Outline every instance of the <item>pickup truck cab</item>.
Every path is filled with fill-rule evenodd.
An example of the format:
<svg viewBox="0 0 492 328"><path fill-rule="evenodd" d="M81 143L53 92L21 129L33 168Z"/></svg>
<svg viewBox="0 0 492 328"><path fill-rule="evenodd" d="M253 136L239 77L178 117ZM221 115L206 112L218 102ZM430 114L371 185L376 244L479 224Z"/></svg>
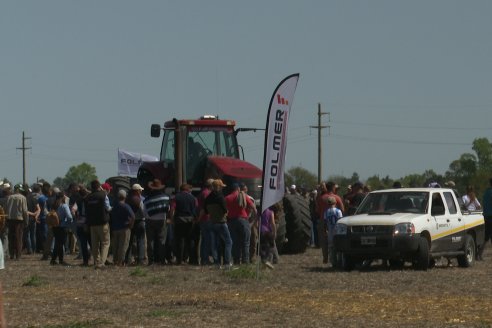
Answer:
<svg viewBox="0 0 492 328"><path fill-rule="evenodd" d="M411 261L416 269L425 270L433 265L435 258L444 257L458 259L459 266L468 267L473 265L477 249L484 244L484 218L481 212L470 212L460 208L455 192L451 189L441 188L402 188L376 191L369 193L359 207L354 215L340 219L337 223L335 229L334 245L336 252L341 253L341 265L347 270L353 269L356 263L366 260L378 259L389 260L392 265L404 266L405 261Z"/></svg>

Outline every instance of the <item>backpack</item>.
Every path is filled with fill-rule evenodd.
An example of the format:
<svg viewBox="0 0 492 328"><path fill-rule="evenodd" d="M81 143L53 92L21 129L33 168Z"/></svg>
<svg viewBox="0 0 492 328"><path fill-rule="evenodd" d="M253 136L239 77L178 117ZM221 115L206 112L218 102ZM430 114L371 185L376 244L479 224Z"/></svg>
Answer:
<svg viewBox="0 0 492 328"><path fill-rule="evenodd" d="M46 218L46 224L50 227L57 227L60 223L60 221L57 212L54 210L50 210L47 215Z"/></svg>

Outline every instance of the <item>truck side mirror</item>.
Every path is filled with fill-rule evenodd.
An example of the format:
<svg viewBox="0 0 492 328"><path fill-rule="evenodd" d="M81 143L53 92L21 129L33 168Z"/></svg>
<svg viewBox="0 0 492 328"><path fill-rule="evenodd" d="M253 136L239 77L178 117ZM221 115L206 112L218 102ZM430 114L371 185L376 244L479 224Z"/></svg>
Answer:
<svg viewBox="0 0 492 328"><path fill-rule="evenodd" d="M151 137L158 138L160 137L160 134L161 128L159 124L152 124L151 127Z"/></svg>
<svg viewBox="0 0 492 328"><path fill-rule="evenodd" d="M431 211L431 215L434 216L444 215L445 214L445 210L444 206L432 206Z"/></svg>

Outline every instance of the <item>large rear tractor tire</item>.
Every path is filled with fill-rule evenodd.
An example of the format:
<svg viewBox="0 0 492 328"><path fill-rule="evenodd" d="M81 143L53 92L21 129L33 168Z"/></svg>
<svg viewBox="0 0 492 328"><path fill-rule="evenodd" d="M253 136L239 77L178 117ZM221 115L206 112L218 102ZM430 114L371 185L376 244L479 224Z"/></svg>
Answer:
<svg viewBox="0 0 492 328"><path fill-rule="evenodd" d="M289 194L284 197L283 202L283 206L285 214L286 228L286 235L287 241L283 248L283 252L293 254L305 252L311 238L311 224L312 226L308 201L300 195L295 195Z"/></svg>
<svg viewBox="0 0 492 328"><path fill-rule="evenodd" d="M285 215L283 211L280 211L280 212L276 214L276 229L277 227L276 239L275 241L277 249L279 253L282 253L285 245L287 241L286 236L287 231L286 226Z"/></svg>
<svg viewBox="0 0 492 328"><path fill-rule="evenodd" d="M111 193L115 199L116 198L119 190L124 190L128 193L131 189L132 183L134 179L127 176L114 176L116 177L111 177L106 180L106 182L110 184L112 188Z"/></svg>

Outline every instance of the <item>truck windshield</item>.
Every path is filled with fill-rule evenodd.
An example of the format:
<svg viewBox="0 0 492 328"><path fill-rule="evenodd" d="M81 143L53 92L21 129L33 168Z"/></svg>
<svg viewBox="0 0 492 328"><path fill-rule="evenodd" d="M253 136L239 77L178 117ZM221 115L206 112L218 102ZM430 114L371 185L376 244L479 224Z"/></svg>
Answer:
<svg viewBox="0 0 492 328"><path fill-rule="evenodd" d="M429 195L427 192L412 192L414 191L396 192L380 192L368 194L355 214L387 214L389 215L395 213L409 213L422 214L426 213Z"/></svg>

